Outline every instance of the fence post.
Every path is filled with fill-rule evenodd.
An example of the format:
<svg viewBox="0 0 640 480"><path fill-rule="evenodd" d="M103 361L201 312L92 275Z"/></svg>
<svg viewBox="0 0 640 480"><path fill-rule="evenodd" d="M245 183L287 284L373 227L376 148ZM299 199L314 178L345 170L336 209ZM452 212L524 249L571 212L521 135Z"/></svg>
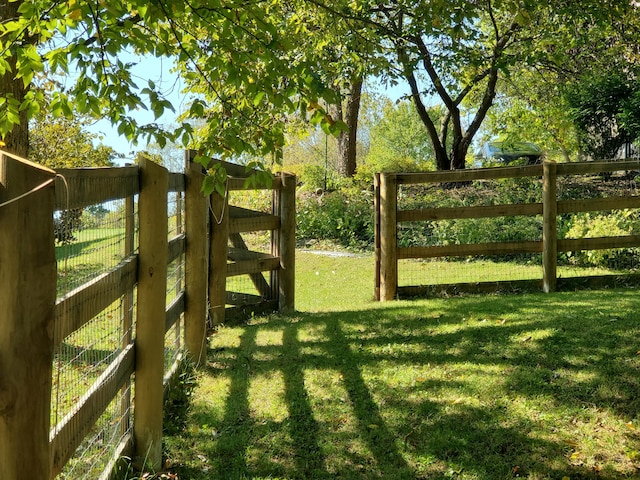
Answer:
<svg viewBox="0 0 640 480"><path fill-rule="evenodd" d="M397 178L395 174L391 173L384 173L380 175L380 301L387 301L395 299L397 292L398 271L397 266Z"/></svg>
<svg viewBox="0 0 640 480"><path fill-rule="evenodd" d="M202 364L206 356L206 345L207 287L208 257L207 253L208 239L208 199L201 191L202 183L204 178L202 165L193 161L196 152L190 151L185 151L185 218L186 240L185 269L185 294L186 298L184 318L185 337L186 349L192 360L198 365Z"/></svg>
<svg viewBox="0 0 640 480"><path fill-rule="evenodd" d="M167 277L168 245L168 210L167 205L168 183L168 173L166 169L146 159L141 159L140 164L138 286L137 309L134 431L136 463L158 471L161 467L162 457L163 384L165 320Z"/></svg>
<svg viewBox="0 0 640 480"><path fill-rule="evenodd" d="M229 231L229 213L228 198L222 196L214 191L210 197L212 211L210 225L209 271L209 289L210 317L213 325L218 325L224 323L226 303L226 288L227 266Z"/></svg>
<svg viewBox="0 0 640 480"><path fill-rule="evenodd" d="M279 246L280 265L278 282L279 290L278 298L279 302L279 309L282 311L293 311L295 308L295 268L296 204L295 200L296 180L296 175L288 174L283 172L281 176L282 184L279 194L280 231L278 236Z"/></svg>
<svg viewBox="0 0 640 480"><path fill-rule="evenodd" d="M56 295L56 268L53 221L55 172L32 163L0 152L0 479L28 479L44 480L49 478L50 462L49 441L53 354L53 317Z"/></svg>
<svg viewBox="0 0 640 480"><path fill-rule="evenodd" d="M376 301L380 301L380 267L381 263L380 252L380 173L375 173L374 178L374 251L375 261L374 298Z"/></svg>
<svg viewBox="0 0 640 480"><path fill-rule="evenodd" d="M542 237L543 243L543 291L547 293L556 291L557 277L556 273L557 265L557 197L556 195L557 165L553 162L544 161L543 166L543 233Z"/></svg>

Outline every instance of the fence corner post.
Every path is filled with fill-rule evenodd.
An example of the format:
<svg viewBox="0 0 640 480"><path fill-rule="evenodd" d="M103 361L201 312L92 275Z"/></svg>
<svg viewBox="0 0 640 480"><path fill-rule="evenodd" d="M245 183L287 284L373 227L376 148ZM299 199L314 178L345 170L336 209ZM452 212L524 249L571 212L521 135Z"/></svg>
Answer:
<svg viewBox="0 0 640 480"><path fill-rule="evenodd" d="M0 153L0 478L13 480L21 478L48 479L50 475L50 450L49 443L53 353L53 329L56 294L56 268L53 221L55 172L10 155Z"/></svg>
<svg viewBox="0 0 640 480"><path fill-rule="evenodd" d="M382 173L379 178L380 197L379 202L380 214L379 212L380 228L380 301L389 301L395 299L397 295L398 272L397 263L397 178L395 174L391 173Z"/></svg>
<svg viewBox="0 0 640 480"><path fill-rule="evenodd" d="M296 219L296 203L295 199L296 183L296 176L291 174L287 174L283 172L281 176L282 182L282 186L280 190L279 211L280 217L279 248L280 264L278 284L278 302L280 311L293 311L295 308L295 273Z"/></svg>
<svg viewBox="0 0 640 480"><path fill-rule="evenodd" d="M134 419L135 463L159 470L162 462L163 382L164 356L168 247L168 210L167 205L168 183L168 173L165 168L146 159L140 160L139 228L139 253L136 340L135 409Z"/></svg>
<svg viewBox="0 0 640 480"><path fill-rule="evenodd" d="M543 245L543 291L547 293L556 291L557 281L557 195L556 191L557 171L557 166L555 162L544 161L543 166L543 231L542 237Z"/></svg>
<svg viewBox="0 0 640 480"><path fill-rule="evenodd" d="M185 323L185 340L187 352L196 365L201 365L206 357L206 327L207 305L208 248L208 199L201 191L204 176L202 165L193 161L194 151L185 151L185 215L186 243L185 266L185 294L186 298L184 319Z"/></svg>

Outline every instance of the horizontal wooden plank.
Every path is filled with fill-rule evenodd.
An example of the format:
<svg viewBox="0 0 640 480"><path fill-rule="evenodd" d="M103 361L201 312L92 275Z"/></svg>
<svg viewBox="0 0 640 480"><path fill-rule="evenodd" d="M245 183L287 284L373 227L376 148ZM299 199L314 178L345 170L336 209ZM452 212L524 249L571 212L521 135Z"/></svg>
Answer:
<svg viewBox="0 0 640 480"><path fill-rule="evenodd" d="M178 388L183 388L178 385L180 368L181 363L183 362L184 356L181 350L176 356L172 364L165 372L163 376L163 385L165 389Z"/></svg>
<svg viewBox="0 0 640 480"><path fill-rule="evenodd" d="M139 193L139 166L135 166L94 168L56 169L57 174L65 178L56 177L55 186L55 208L59 210L69 208L69 209L82 208L95 204L100 204L112 200L125 198Z"/></svg>
<svg viewBox="0 0 640 480"><path fill-rule="evenodd" d="M433 208L410 210L399 210L397 213L397 223L408 222L451 219L462 219L513 216L527 216L542 215L543 208L542 203L534 203L530 204L509 204L485 206Z"/></svg>
<svg viewBox="0 0 640 480"><path fill-rule="evenodd" d="M573 291L581 289L591 289L614 288L631 287L640 285L640 274L636 273L613 275L600 275L581 277L571 277L565 278L561 277L557 279L557 291Z"/></svg>
<svg viewBox="0 0 640 480"><path fill-rule="evenodd" d="M622 196L620 197L615 197L573 200L565 200L557 202L557 214L598 211L604 211L620 209L635 208L640 208L640 196Z"/></svg>
<svg viewBox="0 0 640 480"><path fill-rule="evenodd" d="M243 293L234 292L226 291L226 304L236 306L253 305L261 303L265 300L262 296Z"/></svg>
<svg viewBox="0 0 640 480"><path fill-rule="evenodd" d="M401 299L415 297L423 297L450 296L464 294L481 294L512 293L542 291L542 279L525 280L502 281L447 284L441 284L398 287L398 297Z"/></svg>
<svg viewBox="0 0 640 480"><path fill-rule="evenodd" d="M274 312L278 310L278 300L268 300L256 305L252 305L228 307L225 310L225 325L230 326L240 324L247 321L253 315L265 315Z"/></svg>
<svg viewBox="0 0 640 480"><path fill-rule="evenodd" d="M182 173L171 172L168 174L169 178L168 191L171 192L185 192L185 175Z"/></svg>
<svg viewBox="0 0 640 480"><path fill-rule="evenodd" d="M255 217L229 218L229 234L237 233L270 230L277 230L280 226L280 218L274 215L267 214L263 214Z"/></svg>
<svg viewBox="0 0 640 480"><path fill-rule="evenodd" d="M229 277L247 274L253 274L268 271L277 270L280 266L280 257L271 257L269 258L264 258L256 260L247 260L228 263L227 268L227 276Z"/></svg>
<svg viewBox="0 0 640 480"><path fill-rule="evenodd" d="M626 236L597 237L591 238L569 239L557 240L557 250L562 252L571 251L594 250L621 248L627 248L640 247L640 235L630 235Z"/></svg>
<svg viewBox="0 0 640 480"><path fill-rule="evenodd" d="M528 253L537 253L542 252L542 241L526 241L524 242L504 242L469 244L463 244L440 246L406 247L399 247L397 250L397 259L424 258L449 257L487 255L498 255Z"/></svg>
<svg viewBox="0 0 640 480"><path fill-rule="evenodd" d="M60 473L63 468L109 404L115 397L117 393L126 383L134 371L135 357L134 345L130 344L122 351L98 378L89 389L77 402L74 408L51 430L50 435L52 466L53 477Z"/></svg>
<svg viewBox="0 0 640 480"><path fill-rule="evenodd" d="M510 178L537 177L542 177L542 165L529 165L525 166L499 167L488 168L430 172L408 173L400 173L396 174L398 185L405 184L403 185L426 183L446 183L465 182L479 180Z"/></svg>
<svg viewBox="0 0 640 480"><path fill-rule="evenodd" d="M282 187L282 183L280 177L274 177L270 185L252 185L247 182L245 178L229 177L227 179L227 188L229 191L250 190L277 190Z"/></svg>
<svg viewBox="0 0 640 480"><path fill-rule="evenodd" d="M247 250L248 249L229 247L228 258L233 261L254 260L270 258L273 258L273 256L267 253Z"/></svg>
<svg viewBox="0 0 640 480"><path fill-rule="evenodd" d="M398 287L398 295L400 299L416 297L448 296L466 294L515 293L542 290L542 279L533 279L529 280L522 280L487 282L432 285L408 286ZM627 287L640 285L640 274L626 274L622 275L605 275L581 277L557 278L557 291L571 291L588 288L602 288Z"/></svg>
<svg viewBox="0 0 640 480"><path fill-rule="evenodd" d="M640 170L640 160L628 160L624 161L600 162L557 163L557 175L573 175L592 174L609 172L635 170Z"/></svg>
<svg viewBox="0 0 640 480"><path fill-rule="evenodd" d="M271 216L271 213L268 213L249 209L231 205L229 207L229 219L242 218L251 218L267 216Z"/></svg>
<svg viewBox="0 0 640 480"><path fill-rule="evenodd" d="M185 293L183 290L170 304L166 309L165 324L165 333L169 331L181 316L185 309Z"/></svg>
<svg viewBox="0 0 640 480"><path fill-rule="evenodd" d="M73 290L59 300L55 307L54 345L58 346L66 337L81 327L124 294L132 289L136 282L138 261L137 256L132 256L122 262L112 270L103 274Z"/></svg>
<svg viewBox="0 0 640 480"><path fill-rule="evenodd" d="M185 253L186 245L186 238L185 234L179 234L174 237L168 242L168 265L175 260L181 255Z"/></svg>

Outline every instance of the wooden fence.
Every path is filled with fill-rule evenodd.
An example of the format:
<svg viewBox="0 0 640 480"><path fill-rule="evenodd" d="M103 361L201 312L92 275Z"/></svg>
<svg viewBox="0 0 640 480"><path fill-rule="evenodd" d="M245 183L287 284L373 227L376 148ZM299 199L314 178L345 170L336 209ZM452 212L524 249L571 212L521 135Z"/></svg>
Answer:
<svg viewBox="0 0 640 480"><path fill-rule="evenodd" d="M225 198L215 193L210 200L200 193L204 176L202 166L193 162L193 153L187 154L185 174L175 174L145 159L139 165L120 168L50 170L0 151L0 477L4 479L50 479L59 474L109 403L135 378L135 404L132 429L126 426L110 466L115 465L115 457L126 454L154 469L161 468L163 390L182 358L179 354L172 365L164 369L165 334L178 322L183 322L186 353L199 365L206 356L206 318L208 313L217 324L225 321L226 300L225 283L228 275L248 274L259 284L257 275L272 270L272 282L265 300L243 306L243 311L294 308L295 177L284 175L274 181L274 213L259 220L258 227L273 231L272 251L268 256L245 251L238 255L228 248L227 238L239 244L236 234L257 223L245 215L228 214L222 223L209 220L211 211L218 207L233 212ZM56 266L53 217L56 210L80 208L124 198L127 211L133 212L134 196L138 196L137 235L133 215L126 217L126 258L110 271L77 288L56 301ZM62 420L51 426L52 367L57 346L116 300L132 305L135 290L135 312L122 320L135 323L135 337L126 336L117 356ZM185 229L168 238L167 194L184 191ZM167 265L184 254L184 289L167 305ZM228 189L246 188L245 179L232 176L241 171L229 165Z"/></svg>
<svg viewBox="0 0 640 480"><path fill-rule="evenodd" d="M214 325L248 317L253 314L279 310L293 310L295 302L295 201L296 176L284 173L274 178L271 185L253 185L246 180L250 174L244 167L214 160L209 166L221 164L229 176L226 187L227 193L224 198L215 192L212 196L212 205L210 272L209 296L211 304L211 317ZM262 188L274 191L271 212L265 212L229 205L228 192ZM272 231L269 252L250 250L242 236L248 232ZM227 279L247 274L253 285L254 292L236 292L227 290ZM270 272L269 282L264 276L264 272ZM226 248L227 255L220 255Z"/></svg>
<svg viewBox="0 0 640 480"><path fill-rule="evenodd" d="M546 292L553 292L569 279L557 279L558 252L563 252L640 247L640 235L630 235L593 238L559 239L557 231L558 215L565 214L620 209L640 208L640 196L619 196L604 198L557 200L557 181L559 176L574 176L619 171L640 171L640 160L619 162L594 162L557 164L549 162L539 165L440 172L414 173L386 173L375 175L375 248L376 256L375 295L377 300L386 301L405 296L423 295L433 290L430 286L398 286L398 260L540 253L542 257L542 279L527 284L536 284ZM401 223L439 220L542 215L542 236L540 240L475 244L398 247L398 227ZM457 182L528 177L542 179L542 201L533 203L441 208L426 208L407 210L398 210L398 187L402 185L433 184L451 184ZM452 291L484 291L501 288L498 281L485 285L481 283L450 285ZM620 275L609 277L591 278L601 285L611 280L620 281ZM638 275L629 273L634 279Z"/></svg>

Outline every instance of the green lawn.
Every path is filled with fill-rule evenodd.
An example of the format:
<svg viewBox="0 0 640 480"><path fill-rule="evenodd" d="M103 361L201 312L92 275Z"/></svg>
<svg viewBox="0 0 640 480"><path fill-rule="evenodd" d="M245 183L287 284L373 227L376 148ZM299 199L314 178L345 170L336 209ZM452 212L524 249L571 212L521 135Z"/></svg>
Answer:
<svg viewBox="0 0 640 480"><path fill-rule="evenodd" d="M181 479L240 478L323 479L512 479L640 479L640 295L634 290L587 291L552 294L459 297L374 304L372 257L335 258L299 253L297 260L297 314L254 319L243 327L223 327L211 338L207 366L201 371L182 433L166 437L167 472Z"/></svg>

